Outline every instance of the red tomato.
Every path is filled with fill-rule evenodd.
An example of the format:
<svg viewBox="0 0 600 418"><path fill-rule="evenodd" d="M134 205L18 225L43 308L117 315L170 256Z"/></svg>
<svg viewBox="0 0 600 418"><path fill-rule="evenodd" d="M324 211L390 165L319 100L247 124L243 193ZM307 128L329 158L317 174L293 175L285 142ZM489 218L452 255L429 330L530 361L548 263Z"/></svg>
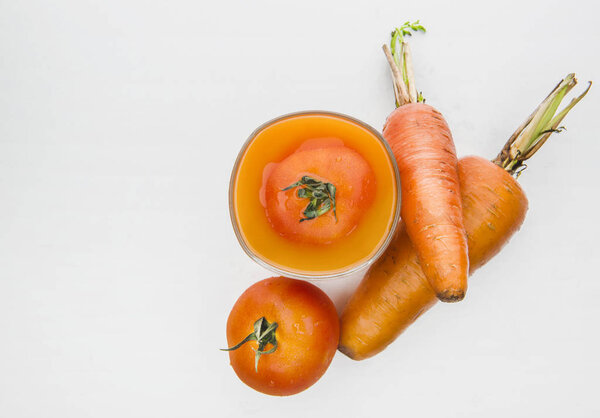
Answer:
<svg viewBox="0 0 600 418"><path fill-rule="evenodd" d="M366 160L357 152L344 146L333 146L329 143L327 147L318 148L314 145L302 148L275 165L266 181L265 188L266 214L273 228L287 238L311 244L327 244L346 236L354 230L363 215L373 202L376 191L375 175ZM305 177L335 186L335 213L333 208L325 213L309 220L303 219L310 199L299 197L300 187L289 187Z"/></svg>
<svg viewBox="0 0 600 418"><path fill-rule="evenodd" d="M264 279L248 288L235 303L227 322L227 338L229 347L240 346L229 351L230 363L240 379L255 390L268 394L281 396L295 394L304 390L314 384L325 372L332 360L337 348L339 339L339 320L334 304L324 292L308 282L281 277ZM243 342L252 333L256 337L255 329L259 333L267 331L266 335L262 336L262 348L253 336ZM257 357L255 350L262 350L264 354Z"/></svg>

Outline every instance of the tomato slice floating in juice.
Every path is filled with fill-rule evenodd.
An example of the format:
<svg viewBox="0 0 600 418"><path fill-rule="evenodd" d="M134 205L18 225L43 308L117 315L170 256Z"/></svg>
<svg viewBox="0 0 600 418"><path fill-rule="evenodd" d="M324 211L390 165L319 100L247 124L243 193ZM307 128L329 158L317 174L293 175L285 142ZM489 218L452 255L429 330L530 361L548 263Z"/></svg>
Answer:
<svg viewBox="0 0 600 418"><path fill-rule="evenodd" d="M289 239L310 244L329 244L351 233L359 223L361 217L373 202L376 191L375 176L370 166L359 153L330 138L325 138L321 141L313 139L280 162L269 167L265 175L263 187L264 193L262 201L271 226L281 235Z"/></svg>

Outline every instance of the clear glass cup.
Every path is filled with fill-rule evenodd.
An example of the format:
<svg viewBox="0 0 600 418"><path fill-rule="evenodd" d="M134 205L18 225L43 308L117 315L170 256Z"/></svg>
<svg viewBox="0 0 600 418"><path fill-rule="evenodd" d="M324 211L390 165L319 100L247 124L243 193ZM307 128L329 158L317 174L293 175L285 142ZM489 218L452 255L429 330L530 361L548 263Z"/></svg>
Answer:
<svg viewBox="0 0 600 418"><path fill-rule="evenodd" d="M232 171L229 188L229 203L230 215L235 234L243 250L256 262L266 268L282 276L309 280L338 278L361 272L374 262L386 249L394 235L400 218L400 178L397 165L390 147L379 132L364 122L343 114L326 111L304 111L284 115L271 120L261 125L250 135L239 152ZM381 174L378 181L385 183L394 196L385 198L388 203L385 213L380 214L385 217L386 225L381 236L372 237L378 243L368 250L368 255L346 265L339 265L331 269L301 269L281 262L257 249L256 238L252 243L244 230L245 226L241 214L237 211L236 199L242 200L237 190L238 186L242 189L241 182L240 169L250 157L259 158L258 146L262 146L265 153L265 142L274 129L282 129L294 122L300 136L308 135L306 139L310 139L311 130L318 132L320 122L342 127L345 137L339 136L345 145L349 142L357 143L359 137L362 145L367 141L373 142L363 146L373 147L368 153L382 159L378 164L377 170L386 174ZM278 137L272 144L281 147L285 144L286 137ZM253 173L255 185L264 173ZM304 257L303 249L298 249L298 257ZM327 131L323 136L332 136ZM256 195L257 203L259 198L257 190ZM249 175L245 172L244 180ZM267 217L263 210L262 216ZM249 190L250 195L255 191Z"/></svg>

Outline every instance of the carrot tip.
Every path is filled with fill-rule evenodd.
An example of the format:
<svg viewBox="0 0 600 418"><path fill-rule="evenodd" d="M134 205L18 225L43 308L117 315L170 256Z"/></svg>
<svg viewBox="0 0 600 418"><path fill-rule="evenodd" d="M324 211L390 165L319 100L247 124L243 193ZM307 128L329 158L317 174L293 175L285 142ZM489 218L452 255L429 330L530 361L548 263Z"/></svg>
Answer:
<svg viewBox="0 0 600 418"><path fill-rule="evenodd" d="M358 360L355 356L354 352L349 348L345 346L341 345L338 348L339 351L351 359L356 360Z"/></svg>
<svg viewBox="0 0 600 418"><path fill-rule="evenodd" d="M454 302L458 302L464 299L465 295L465 291L464 290L460 290L448 289L450 290L445 290L437 294L438 299L444 302L452 303Z"/></svg>

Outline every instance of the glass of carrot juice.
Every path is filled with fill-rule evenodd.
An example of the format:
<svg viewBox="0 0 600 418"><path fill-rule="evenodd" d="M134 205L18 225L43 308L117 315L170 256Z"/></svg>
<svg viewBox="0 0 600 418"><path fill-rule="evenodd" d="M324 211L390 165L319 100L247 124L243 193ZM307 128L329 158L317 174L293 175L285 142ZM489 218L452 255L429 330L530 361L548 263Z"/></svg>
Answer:
<svg viewBox="0 0 600 418"><path fill-rule="evenodd" d="M321 111L310 111L284 115L262 125L251 134L239 153L231 175L229 194L230 215L236 236L245 252L258 263L279 274L289 277L308 279L341 277L364 269L380 256L391 240L400 217L399 174L392 152L380 133L365 123L343 114Z"/></svg>

